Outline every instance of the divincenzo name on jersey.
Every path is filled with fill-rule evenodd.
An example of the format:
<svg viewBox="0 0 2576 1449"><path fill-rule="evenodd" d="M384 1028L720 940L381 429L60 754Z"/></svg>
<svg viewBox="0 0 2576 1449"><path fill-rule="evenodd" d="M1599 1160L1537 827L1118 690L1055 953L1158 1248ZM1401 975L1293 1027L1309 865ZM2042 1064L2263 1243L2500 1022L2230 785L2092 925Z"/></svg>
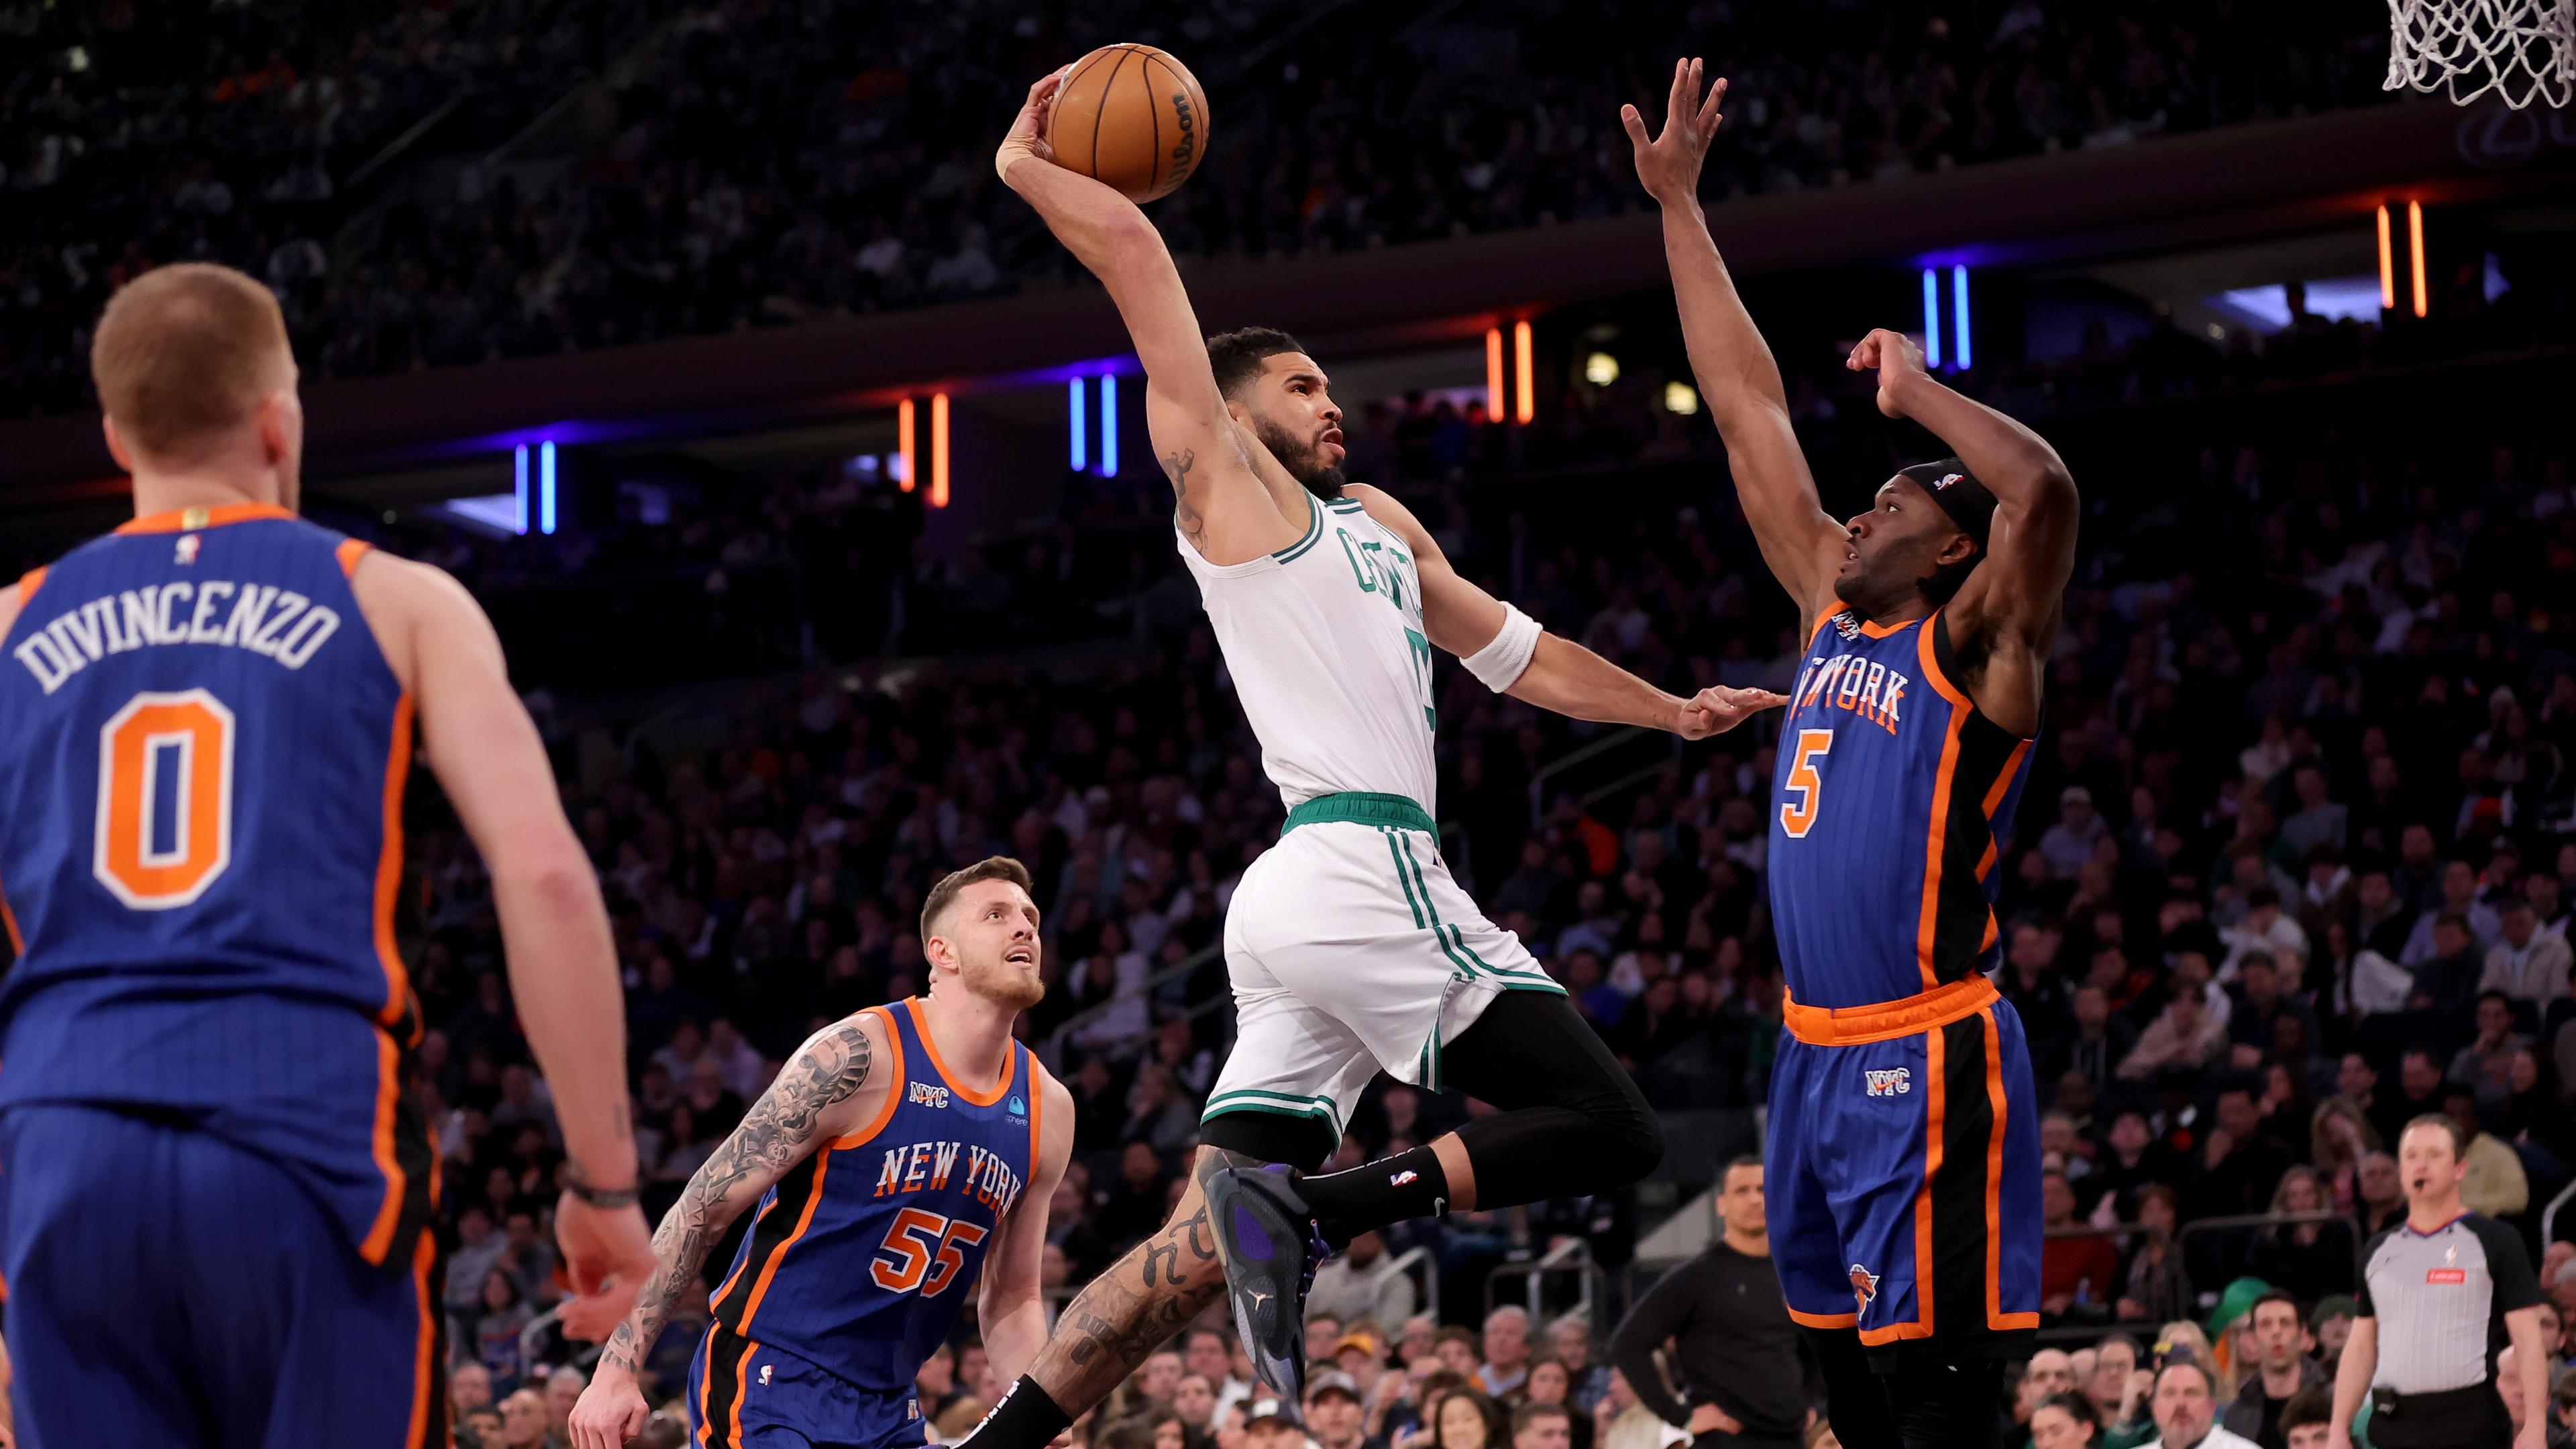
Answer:
<svg viewBox="0 0 2576 1449"><path fill-rule="evenodd" d="M32 631L12 653L50 695L85 666L103 657L149 646L204 644L241 648L268 657L291 670L300 669L341 626L339 614L299 593L270 585L240 585L231 580L208 579L145 586L93 598Z"/></svg>

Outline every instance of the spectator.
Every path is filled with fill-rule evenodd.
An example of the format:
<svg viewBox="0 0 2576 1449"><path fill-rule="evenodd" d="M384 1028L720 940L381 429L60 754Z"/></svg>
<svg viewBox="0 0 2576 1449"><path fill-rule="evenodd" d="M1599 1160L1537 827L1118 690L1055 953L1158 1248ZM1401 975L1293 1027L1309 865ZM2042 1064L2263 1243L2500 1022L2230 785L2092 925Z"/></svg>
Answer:
<svg viewBox="0 0 2576 1449"><path fill-rule="evenodd" d="M503 1422L502 1443L509 1449L546 1449L547 1429L547 1411L544 1397L534 1388L522 1388L509 1395L500 1405Z"/></svg>
<svg viewBox="0 0 2576 1449"><path fill-rule="evenodd" d="M2498 941L2488 950L2479 990L2500 992L2540 1013L2569 996L2571 950L2564 935L2543 930L2535 906L2526 896L2508 897L2500 907Z"/></svg>
<svg viewBox="0 0 2576 1449"><path fill-rule="evenodd" d="M480 1361L469 1360L453 1365L448 1374L449 1410L451 1420L459 1420L471 1411L490 1405L494 1400L490 1371Z"/></svg>
<svg viewBox="0 0 2576 1449"><path fill-rule="evenodd" d="M504 1385L516 1387L526 1375L529 1367L521 1348L521 1334L534 1315L522 1297L517 1283L510 1273L496 1268L486 1272L481 1299L483 1311L476 1322L474 1334L475 1358L489 1371L493 1392L501 1392Z"/></svg>
<svg viewBox="0 0 2576 1449"><path fill-rule="evenodd" d="M2075 1381L2074 1363L2066 1350L2042 1347L2033 1353L2016 1384L2014 1398L2009 1411L2011 1423L2006 1439L2036 1434L2035 1419L2041 1407L2058 1397L2072 1392Z"/></svg>
<svg viewBox="0 0 2576 1449"><path fill-rule="evenodd" d="M1743 1156L1724 1167L1715 1203L1721 1231L1704 1251L1664 1275L1638 1299L1611 1338L1610 1355L1638 1399L1667 1423L1697 1438L1714 1434L1749 1445L1794 1444L1822 1387L1808 1367L1770 1260L1762 1161ZM1669 1340L1671 1369L1686 1400L1667 1390L1661 1362Z"/></svg>
<svg viewBox="0 0 2576 1449"><path fill-rule="evenodd" d="M2207 1010L2202 992L2191 984L2178 982L2164 1007L2139 1035L2138 1041L2116 1070L2121 1078L2146 1081L2167 1070L2177 1068L2198 1069L2216 1062L2226 1043L2225 1024Z"/></svg>
<svg viewBox="0 0 2576 1449"><path fill-rule="evenodd" d="M1476 1389L1464 1389L1441 1398L1431 1449L1502 1449L1510 1440L1509 1427L1498 1401Z"/></svg>
<svg viewBox="0 0 2576 1449"><path fill-rule="evenodd" d="M2500 991L2483 991L2478 994L2476 1038L2451 1058L2451 1068L2442 1078L2456 1087L2467 1087L2481 1107L2501 1107L2513 1093L2513 1056L2530 1044L2529 1038L2516 1035L2513 1028L2513 999Z"/></svg>
<svg viewBox="0 0 2576 1449"><path fill-rule="evenodd" d="M2058 820L2042 834L2037 849L2048 864L2053 879L2074 880L2094 857L2096 845L2109 833L2107 827L2095 810L2090 792L2082 785L2069 785L2060 792Z"/></svg>
<svg viewBox="0 0 2576 1449"><path fill-rule="evenodd" d="M2349 1290L2356 1240L2349 1236L2348 1225L2339 1220L2286 1223L2263 1229L2247 1251L2244 1272L2287 1291L2294 1297L2312 1301ZM2329 1210L2316 1170L2302 1164L2289 1167L2279 1181L2268 1209L2273 1215L2312 1214Z"/></svg>
<svg viewBox="0 0 2576 1449"><path fill-rule="evenodd" d="M1571 1449L1573 1442L1570 1413L1562 1404L1524 1403L1512 1414L1512 1449Z"/></svg>
<svg viewBox="0 0 2576 1449"><path fill-rule="evenodd" d="M1565 1365L1549 1353L1533 1357L1520 1406L1553 1406L1568 1415L1567 1431L1571 1449L1592 1449L1594 1425L1589 1414L1576 1412L1571 1397L1572 1381Z"/></svg>
<svg viewBox="0 0 2576 1449"><path fill-rule="evenodd" d="M1594 1362L1590 1320L1578 1311L1560 1316L1549 1326L1549 1344L1554 1357L1565 1367L1570 1379L1570 1400L1580 1412L1588 1416L1608 1391L1611 1369L1605 1364Z"/></svg>
<svg viewBox="0 0 2576 1449"><path fill-rule="evenodd" d="M2238 1395L2225 1411L2222 1422L2229 1431L2266 1449L2288 1449L2287 1432L2281 1422L2292 1399L2302 1391L2326 1389L2328 1380L2307 1355L2307 1332L2296 1298L2276 1289L2258 1296L2249 1315L2255 1360Z"/></svg>
<svg viewBox="0 0 2576 1449"><path fill-rule="evenodd" d="M2114 1298L2118 1259L2109 1238L2090 1234L2070 1235L2083 1227L2076 1217L2076 1196L2062 1169L2044 1169L2042 1175L2043 1226L2049 1234L2042 1243L2041 1308L2044 1313L2061 1319L2072 1312L2089 1312Z"/></svg>
<svg viewBox="0 0 2576 1449"><path fill-rule="evenodd" d="M1305 1388L1305 1425L1318 1449L1386 1449L1382 1442L1368 1438L1363 1429L1363 1409L1358 1386L1349 1376L1335 1369L1325 1369L1315 1374ZM1566 1449L1561 1443L1552 1449Z"/></svg>
<svg viewBox="0 0 2576 1449"><path fill-rule="evenodd" d="M1528 1341L1529 1317L1525 1309L1506 1304L1488 1313L1482 1331L1483 1362L1471 1376L1479 1390L1498 1399L1520 1388L1526 1377L1530 1353Z"/></svg>
<svg viewBox="0 0 2576 1449"><path fill-rule="evenodd" d="M2032 1449L2100 1449L2103 1427L2095 1404L2085 1394L2061 1393L2052 1396L2035 1407L2029 1419Z"/></svg>
<svg viewBox="0 0 2576 1449"><path fill-rule="evenodd" d="M2328 1449L2332 1408L2330 1387L2317 1387L2301 1390L2283 1407L2279 1419L2279 1426L2286 1449Z"/></svg>
<svg viewBox="0 0 2576 1449"><path fill-rule="evenodd" d="M2158 1432L2154 1449L2255 1449L2251 1442L2215 1422L2215 1386L2209 1372L2197 1358L2182 1356L2168 1360L2156 1374L2151 1413Z"/></svg>
<svg viewBox="0 0 2576 1449"><path fill-rule="evenodd" d="M1384 1235L1373 1230L1355 1237L1342 1254L1318 1269L1308 1297L1309 1317L1324 1313L1349 1324L1367 1320L1378 1323L1400 1323L1411 1317L1416 1299L1413 1281L1407 1273L1384 1274L1386 1251Z"/></svg>
<svg viewBox="0 0 2576 1449"><path fill-rule="evenodd" d="M2460 1157L2465 1173L2460 1186L2460 1195L2472 1210L2491 1216L2516 1216L2530 1205L2529 1181L2518 1154L2482 1126L2474 1100L2468 1093L2454 1090L2445 1099L2445 1114L2458 1128L2467 1147Z"/></svg>

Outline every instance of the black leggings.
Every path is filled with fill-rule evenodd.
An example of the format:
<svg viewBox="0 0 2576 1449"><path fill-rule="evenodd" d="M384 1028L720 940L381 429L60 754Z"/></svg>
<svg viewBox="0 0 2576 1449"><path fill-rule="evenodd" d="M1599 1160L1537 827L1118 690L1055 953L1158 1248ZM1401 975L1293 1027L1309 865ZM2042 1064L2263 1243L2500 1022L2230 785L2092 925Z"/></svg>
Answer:
<svg viewBox="0 0 2576 1449"><path fill-rule="evenodd" d="M2000 1439L2003 1364L1989 1355L1943 1356L1928 1339L1904 1347L1932 1351L1898 1353L1886 1371L1876 1370L1854 1327L1823 1329L1802 1327L1800 1331L1817 1359L1827 1391L1827 1413L1837 1440L1849 1449L1996 1449Z"/></svg>
<svg viewBox="0 0 2576 1449"><path fill-rule="evenodd" d="M1660 1163L1665 1149L1661 1126L1632 1079L1564 996L1551 992L1505 991L1443 1051L1444 1082L1501 1110L1470 1120L1457 1131L1474 1167L1476 1208L1497 1208L1606 1191L1638 1181ZM1329 1127L1311 1118L1253 1112L1224 1114L1205 1125L1203 1141L1208 1145L1312 1171L1326 1161L1337 1144Z"/></svg>

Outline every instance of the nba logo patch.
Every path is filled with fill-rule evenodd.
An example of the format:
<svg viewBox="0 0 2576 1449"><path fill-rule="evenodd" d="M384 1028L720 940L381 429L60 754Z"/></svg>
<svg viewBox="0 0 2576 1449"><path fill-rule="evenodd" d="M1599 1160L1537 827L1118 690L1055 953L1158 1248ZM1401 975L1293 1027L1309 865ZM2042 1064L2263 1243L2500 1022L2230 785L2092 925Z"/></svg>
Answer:
<svg viewBox="0 0 2576 1449"><path fill-rule="evenodd" d="M1865 1072L1867 1096L1873 1098L1892 1097L1910 1093L1910 1068L1901 1067L1892 1069L1870 1069Z"/></svg>
<svg viewBox="0 0 2576 1449"><path fill-rule="evenodd" d="M193 565L196 561L201 548L202 540L200 535L195 533L185 533L176 540L175 549L175 562L179 565Z"/></svg>
<svg viewBox="0 0 2576 1449"><path fill-rule="evenodd" d="M1027 1105L1025 1100L1020 1094L1014 1094L1009 1100L1007 1107L1008 1115L1015 1119L1025 1119L1027 1115Z"/></svg>
<svg viewBox="0 0 2576 1449"><path fill-rule="evenodd" d="M770 1386L772 1380L773 1366L768 1364L761 1365L759 1376L759 1383L764 1387Z"/></svg>
<svg viewBox="0 0 2576 1449"><path fill-rule="evenodd" d="M1933 484L1934 491L1943 490L1963 480L1965 474L1953 472L1944 475Z"/></svg>

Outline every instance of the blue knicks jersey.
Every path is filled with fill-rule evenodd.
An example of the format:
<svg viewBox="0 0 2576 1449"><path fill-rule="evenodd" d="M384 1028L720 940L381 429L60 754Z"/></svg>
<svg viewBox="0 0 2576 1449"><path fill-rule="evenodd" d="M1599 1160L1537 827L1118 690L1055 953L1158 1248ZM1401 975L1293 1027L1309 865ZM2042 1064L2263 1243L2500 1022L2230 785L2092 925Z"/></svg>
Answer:
<svg viewBox="0 0 2576 1449"><path fill-rule="evenodd" d="M126 1107L179 1118L284 1165L307 1184L369 1261L407 1268L434 1187L428 1137L406 1081L418 1016L391 929L401 863L400 811L410 752L411 703L381 653L348 582L366 546L263 504L140 518L25 579L20 612L0 646L0 890L16 960L0 983L0 1107L50 1101Z"/></svg>
<svg viewBox="0 0 2576 1449"><path fill-rule="evenodd" d="M1958 685L1942 615L1891 627L1868 623L1845 610L1817 625L1783 721L1768 854L1772 913L1790 996L1809 1006L1847 1009L1907 998L1991 968L1998 954L1992 901L1998 836L2007 832L2027 765L2029 744L1982 715Z"/></svg>
<svg viewBox="0 0 2576 1449"><path fill-rule="evenodd" d="M764 1195L727 1277L710 1300L715 1323L744 1344L743 1361L764 1347L788 1351L867 1391L909 1395L920 1365L954 1328L993 1235L1027 1184L1038 1134L1039 1098L1026 1046L1013 1042L1000 1081L988 1093L974 1094L942 1064L929 1038L919 997L876 1009L895 1048L888 1102L876 1121L800 1161ZM748 1378L740 1365L720 1365L706 1375L707 1386L731 1378L738 1393ZM723 1417L726 1404L700 1405L704 1418Z"/></svg>

